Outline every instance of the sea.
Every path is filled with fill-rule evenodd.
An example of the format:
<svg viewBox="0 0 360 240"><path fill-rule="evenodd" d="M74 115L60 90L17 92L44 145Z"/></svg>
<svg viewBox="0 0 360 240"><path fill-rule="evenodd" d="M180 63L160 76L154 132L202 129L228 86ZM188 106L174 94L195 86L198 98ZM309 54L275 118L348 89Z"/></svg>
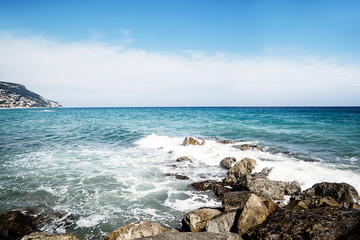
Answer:
<svg viewBox="0 0 360 240"><path fill-rule="evenodd" d="M54 233L72 233L83 239L99 239L114 230L128 223L150 220L171 228L180 228L183 215L192 210L201 207L221 207L221 201L210 191L196 191L189 184L210 179L221 181L227 175L227 171L219 167L219 162L226 157L234 157L239 161L245 157L254 158L257 162L254 172L259 172L265 167L272 168L269 179L284 181L298 181L303 191L318 182L344 182L350 184L360 191L360 107L177 107L171 108L98 108L0 109L0 213L11 210L32 209L36 212L49 213L61 213L59 218L44 225L42 230ZM183 146L184 137L205 138L205 146ZM250 150L242 151L235 147L244 144L260 145L265 151ZM193 162L175 162L181 156L188 156ZM222 144L217 141L226 139L233 140L235 144ZM173 174L187 176L189 180L178 180Z"/></svg>

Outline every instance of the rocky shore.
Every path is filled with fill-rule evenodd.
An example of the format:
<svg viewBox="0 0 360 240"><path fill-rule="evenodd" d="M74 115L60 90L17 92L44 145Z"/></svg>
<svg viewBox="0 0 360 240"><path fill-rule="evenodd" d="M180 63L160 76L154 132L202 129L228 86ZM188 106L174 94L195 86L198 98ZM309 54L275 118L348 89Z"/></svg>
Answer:
<svg viewBox="0 0 360 240"><path fill-rule="evenodd" d="M309 189L302 190L298 182L285 182L272 180L268 178L271 168L265 168L258 172L254 172L257 160L249 158L237 159L230 156L219 160L219 167L224 168L228 171L227 177L220 181L209 179L199 182L192 183L189 187L201 191L213 191L222 201L222 208L209 208L205 207L192 210L183 216L181 226L177 229L168 229L157 223L145 220L137 223L130 223L117 229L105 236L102 240L128 240L132 239L183 240L188 239L207 240L213 239L218 240L259 239L327 239L331 240L340 239L360 239L360 197L355 188L346 183L338 183L324 182L315 184ZM24 239L73 240L80 239L71 234L52 234L39 232L44 224L59 219L65 220L71 216L57 214L49 215L24 210L4 212L0 216L0 239ZM184 146L195 145L202 148L206 140L189 137L184 140ZM264 151L260 146L243 144L239 147L239 151ZM180 162L186 162L191 164L192 160L185 155L173 160ZM180 181L190 179L186 176L169 174ZM233 144L233 140L221 140L218 144Z"/></svg>

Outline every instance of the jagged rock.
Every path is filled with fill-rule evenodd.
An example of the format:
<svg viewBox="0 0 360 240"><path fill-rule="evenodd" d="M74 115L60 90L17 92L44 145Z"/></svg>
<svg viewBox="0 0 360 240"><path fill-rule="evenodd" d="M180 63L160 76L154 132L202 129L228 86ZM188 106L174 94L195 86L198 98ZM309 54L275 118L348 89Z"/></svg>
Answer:
<svg viewBox="0 0 360 240"><path fill-rule="evenodd" d="M338 203L333 199L334 198L328 196L324 197L316 196L314 196L308 199L291 201L288 205L284 206L284 208L294 209L305 210L321 207L330 206L335 207L339 207L337 208L343 207Z"/></svg>
<svg viewBox="0 0 360 240"><path fill-rule="evenodd" d="M205 140L203 139L201 140L201 144L198 140L191 137L186 137L184 140L183 144L184 146L193 145L203 145L205 144Z"/></svg>
<svg viewBox="0 0 360 240"><path fill-rule="evenodd" d="M236 143L232 140L221 140L217 142L220 142L218 143L227 144L232 144Z"/></svg>
<svg viewBox="0 0 360 240"><path fill-rule="evenodd" d="M299 195L301 193L301 189L300 185L297 181L294 181L290 182L285 182L285 195Z"/></svg>
<svg viewBox="0 0 360 240"><path fill-rule="evenodd" d="M16 239L35 231L38 229L37 224L38 224L36 220L33 216L30 216L25 214L20 211L7 211L9 212L5 212L0 215L0 239Z"/></svg>
<svg viewBox="0 0 360 240"><path fill-rule="evenodd" d="M353 209L343 209L327 207L325 208L317 208L306 211L300 210L281 208L274 211L262 224L248 230L248 232L242 237L245 239L263 240L278 239L325 239L329 240L342 239L359 239L360 225L360 211Z"/></svg>
<svg viewBox="0 0 360 240"><path fill-rule="evenodd" d="M273 167L270 168L266 167L262 169L260 173L264 175L266 177L268 177L271 172L273 169Z"/></svg>
<svg viewBox="0 0 360 240"><path fill-rule="evenodd" d="M229 171L229 174L235 175L235 177L240 177L246 174L250 174L252 172L256 165L256 160L248 158L244 158L233 166Z"/></svg>
<svg viewBox="0 0 360 240"><path fill-rule="evenodd" d="M176 159L177 162L181 162L186 161L192 162L193 161L189 158L185 156L181 157L180 157Z"/></svg>
<svg viewBox="0 0 360 240"><path fill-rule="evenodd" d="M221 185L216 185L214 191L215 189L215 194L221 199L223 199L225 194L231 191L230 189Z"/></svg>
<svg viewBox="0 0 360 240"><path fill-rule="evenodd" d="M182 229L185 231L195 232L199 232L203 230L205 228L207 221L217 215L221 214L221 211L211 208L199 208L201 209L194 210L190 212L185 215L182 221Z"/></svg>
<svg viewBox="0 0 360 240"><path fill-rule="evenodd" d="M235 147L242 151L253 150L263 151L264 150L260 147L256 145L242 144L244 145L237 146L233 146Z"/></svg>
<svg viewBox="0 0 360 240"><path fill-rule="evenodd" d="M231 210L233 211L229 211L222 213L207 221L206 228L206 232L212 232L216 233L225 232L230 232L230 230L234 227L235 219L237 212L236 210Z"/></svg>
<svg viewBox="0 0 360 240"><path fill-rule="evenodd" d="M202 191L211 190L215 190L215 187L219 185L221 185L221 183L217 182L214 180L207 180L205 181L192 183L191 186L195 188L197 190Z"/></svg>
<svg viewBox="0 0 360 240"><path fill-rule="evenodd" d="M225 194L223 199L222 202L223 207L226 213L227 210L228 211L232 210L243 209L248 199L251 195L251 192L247 191L236 191L234 192L229 192Z"/></svg>
<svg viewBox="0 0 360 240"><path fill-rule="evenodd" d="M358 193L354 187L346 183L339 183L321 182L323 183L318 183L314 185L310 188L306 190L301 194L303 198L314 195L321 196L329 196L336 200L341 205L346 208L350 207L355 203L360 202L360 198L358 194Z"/></svg>
<svg viewBox="0 0 360 240"><path fill-rule="evenodd" d="M232 165L232 164L236 162L236 158L232 157L228 157L224 158L224 159L220 161L220 166L223 168L227 169L231 169Z"/></svg>
<svg viewBox="0 0 360 240"><path fill-rule="evenodd" d="M247 200L242 211L240 216L237 222L237 232L241 235L247 232L248 229L250 228L258 225L265 221L270 212L266 205L265 205L259 197L254 194L251 194Z"/></svg>
<svg viewBox="0 0 360 240"><path fill-rule="evenodd" d="M24 236L21 240L80 240L79 238L72 234L67 233L63 234L52 234L41 232L34 232L36 233L32 233L29 235Z"/></svg>
<svg viewBox="0 0 360 240"><path fill-rule="evenodd" d="M237 184L238 179L235 175L231 174L230 174L224 179L223 180L224 185L230 186L231 187L235 186L236 182Z"/></svg>
<svg viewBox="0 0 360 240"><path fill-rule="evenodd" d="M180 232L176 233L165 233L149 237L141 238L136 239L138 240L242 240L241 236L237 234L233 233L222 233L202 232Z"/></svg>
<svg viewBox="0 0 360 240"><path fill-rule="evenodd" d="M279 208L279 206L275 203L272 201L267 200L263 201L263 202L267 208L270 213Z"/></svg>
<svg viewBox="0 0 360 240"><path fill-rule="evenodd" d="M189 180L190 178L186 176L181 175L173 173L166 173L168 174L164 174L164 176L173 176L177 179L182 180Z"/></svg>
<svg viewBox="0 0 360 240"><path fill-rule="evenodd" d="M276 181L270 180L264 176L260 173L255 173L250 175L248 174L241 177L234 188L234 190L248 190L254 193L259 196L266 198L274 199L277 200L281 200L284 198L285 188L285 183L281 181Z"/></svg>
<svg viewBox="0 0 360 240"><path fill-rule="evenodd" d="M19 108L42 107L61 107L60 103L54 101L48 100L35 93L28 90L23 85L14 83L0 81L0 108Z"/></svg>
<svg viewBox="0 0 360 240"><path fill-rule="evenodd" d="M121 227L110 233L105 237L101 240L127 240L156 235L161 233L168 232L171 230L165 228L158 224L150 221L141 221L140 223L136 223L132 222L126 225Z"/></svg>

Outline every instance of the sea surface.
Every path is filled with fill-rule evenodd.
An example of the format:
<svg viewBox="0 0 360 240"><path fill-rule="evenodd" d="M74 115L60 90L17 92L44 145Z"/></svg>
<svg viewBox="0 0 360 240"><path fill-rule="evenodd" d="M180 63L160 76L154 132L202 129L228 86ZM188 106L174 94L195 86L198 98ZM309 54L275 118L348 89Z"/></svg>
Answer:
<svg viewBox="0 0 360 240"><path fill-rule="evenodd" d="M188 184L207 179L222 180L227 172L219 167L219 162L226 157L235 157L238 161L245 157L257 159L256 173L266 167L273 167L269 179L285 181L298 181L304 190L319 182L347 182L360 191L360 107L291 108L242 107L200 108L70 108L48 109L14 109L0 110L0 213L10 210L31 208L43 212L59 212L65 214L63 218L45 225L43 231L60 233L67 232L75 234L83 239L98 239L123 225L133 221L150 220L175 228L180 226L182 217L188 211L204 206L220 206L221 202L212 192L195 192ZM206 144L202 146L182 146L183 140L188 136L205 138ZM234 147L245 143L257 144L266 151L240 151ZM188 176L189 180L179 180L172 176L165 176L168 172ZM193 163L177 163L176 158L187 155ZM235 144L220 144L217 140L234 139Z"/></svg>

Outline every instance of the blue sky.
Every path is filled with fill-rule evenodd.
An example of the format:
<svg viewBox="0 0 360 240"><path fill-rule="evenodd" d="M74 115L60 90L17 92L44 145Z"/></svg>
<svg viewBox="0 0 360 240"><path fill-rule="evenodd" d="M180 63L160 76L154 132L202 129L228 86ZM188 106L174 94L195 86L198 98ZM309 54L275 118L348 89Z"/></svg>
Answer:
<svg viewBox="0 0 360 240"><path fill-rule="evenodd" d="M92 69L92 75L102 75L102 71L113 71L108 67L113 64L113 70L127 55L134 63L126 69L134 69L128 73L116 71L108 76L107 83L115 88L122 88L125 84L134 95L146 95L141 99L110 97L99 105L103 106L204 105L283 105L350 105L360 105L358 73L360 50L360 1L212 1L208 0L186 1L154 1L150 0L116 1L90 1L0 0L0 37L2 44L0 51L0 80L24 83L31 89L39 91L49 98L55 98L69 106L91 106L99 103L90 101L90 96L96 89L98 79L82 75L75 68ZM217 101L209 98L219 89L216 82L225 81L221 76L223 71L232 71L234 78L228 73L229 82L236 86L248 85L246 92L255 91L255 87L247 83L251 80L260 84L268 78L266 84L279 88L284 87L283 91L277 90L254 102L243 102L230 87L221 89L231 95L228 99ZM128 81L149 82L166 91L171 91L181 83L180 76L183 72L189 83L194 82L198 87L188 95L188 101L171 100L168 95L153 102L155 95L141 93L134 87L129 86ZM109 64L95 72L96 60L73 68L65 63L77 58L89 59L88 52L95 52L104 58ZM68 74L64 77L72 79L68 84L61 84L65 79L58 79L49 73L39 72L50 61L55 61L61 69L67 68ZM303 73L305 66L309 74L294 82L304 81L303 92L297 96L286 95L279 97L279 93L299 88L297 84L291 85L291 74ZM81 95L89 101L81 101L67 92L75 93L78 86L72 89L70 83L78 82L79 86L87 81L92 88L82 90ZM338 79L331 79L333 88L318 92L322 85L328 85L323 72L333 68L330 78L338 74ZM165 68L170 71L163 76L164 69L157 65L150 69L146 67L157 62L153 59L159 60L158 64L173 64ZM24 56L38 59L39 65L34 66L34 62L24 63ZM30 71L25 75L20 75L13 70L21 67ZM205 75L214 64L219 68L216 72ZM256 74L256 68L268 74L261 76ZM203 72L196 72L194 62L200 66ZM318 89L310 87L313 81L318 81ZM341 97L333 97L335 90L340 90ZM202 93L202 101L191 96ZM311 73L317 72L316 80L310 79ZM173 72L178 80L168 80ZM104 97L114 94L104 89ZM246 66L253 70L242 73ZM208 82L198 77L209 78ZM138 72L144 72L144 76L139 76ZM185 87L182 93L187 95ZM50 71L61 71L56 68ZM57 91L51 89L57 86ZM310 94L305 98L304 93Z"/></svg>

